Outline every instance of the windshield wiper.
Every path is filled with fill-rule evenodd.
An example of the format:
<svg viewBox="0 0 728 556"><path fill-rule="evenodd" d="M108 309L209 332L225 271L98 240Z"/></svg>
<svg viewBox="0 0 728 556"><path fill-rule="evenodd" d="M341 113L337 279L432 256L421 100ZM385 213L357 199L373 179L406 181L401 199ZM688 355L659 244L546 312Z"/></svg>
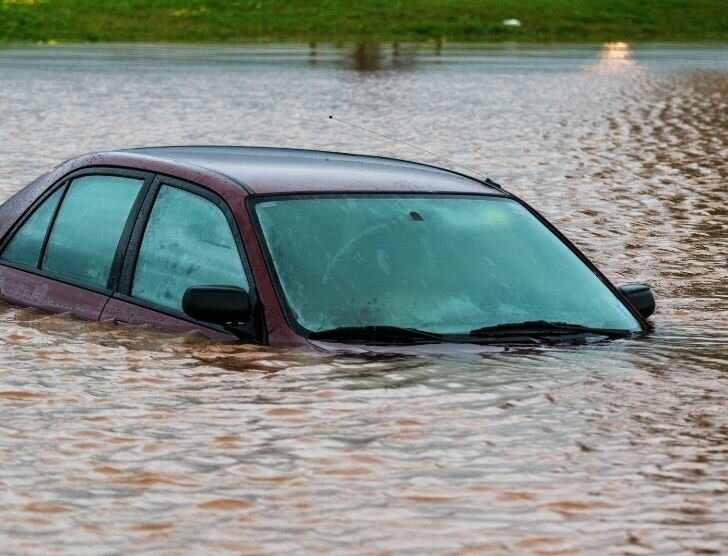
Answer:
<svg viewBox="0 0 728 556"><path fill-rule="evenodd" d="M589 327L583 325L541 320L535 320L516 323L506 323L497 325L478 328L470 331L468 335L480 338L508 336L514 334L530 336L543 336L585 334L591 334L605 336L612 338L624 337L633 334L628 330Z"/></svg>
<svg viewBox="0 0 728 556"><path fill-rule="evenodd" d="M356 327L342 327L312 332L308 335L309 339L320 340L347 341L370 341L390 343L400 343L405 342L420 343L424 342L431 343L439 343L447 341L444 335L433 332L424 331L416 329L384 325L371 325Z"/></svg>
<svg viewBox="0 0 728 556"><path fill-rule="evenodd" d="M539 320L517 323L508 323L475 329L464 335L458 334L443 334L410 328L382 325L374 325L355 327L342 327L308 333L311 340L321 340L359 342L370 342L391 344L408 343L466 343L475 339L506 339L516 337L528 337L538 341L540 338L557 336L596 335L612 338L626 337L632 334L630 330L596 328L575 324Z"/></svg>

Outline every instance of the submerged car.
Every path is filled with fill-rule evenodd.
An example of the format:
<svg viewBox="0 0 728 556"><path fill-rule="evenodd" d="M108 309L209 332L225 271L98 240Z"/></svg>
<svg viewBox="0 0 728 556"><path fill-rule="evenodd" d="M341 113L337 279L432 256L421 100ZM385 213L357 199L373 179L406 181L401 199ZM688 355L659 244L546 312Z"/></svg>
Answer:
<svg viewBox="0 0 728 556"><path fill-rule="evenodd" d="M88 154L68 160L22 189L0 207L0 300L53 313L69 313L85 319L157 327L174 333L202 333L208 337L279 346L311 346L319 350L353 349L377 351L376 346L441 346L447 352L466 346L523 344L630 336L651 330L646 318L655 310L651 288L637 283L615 288L584 255L534 209L495 183L429 165L381 157L277 148L192 146L143 148Z"/></svg>

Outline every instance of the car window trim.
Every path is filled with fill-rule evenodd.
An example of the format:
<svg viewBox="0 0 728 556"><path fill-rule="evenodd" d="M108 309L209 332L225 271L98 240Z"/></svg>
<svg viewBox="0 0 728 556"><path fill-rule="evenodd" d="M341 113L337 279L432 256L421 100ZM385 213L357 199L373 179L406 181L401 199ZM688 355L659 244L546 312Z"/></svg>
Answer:
<svg viewBox="0 0 728 556"><path fill-rule="evenodd" d="M153 179L142 203L135 222L131 230L116 289L112 293L112 298L145 308L219 332L230 333L221 326L196 320L183 312L161 306L149 301L132 296L131 292L141 247L151 215L162 186L174 187L212 202L223 213L234 239L238 253L248 284L248 291L252 306L260 308L260 301L244 242L232 209L223 197L201 185L163 174L156 174ZM260 319L259 334L253 340L265 344L266 329L262 310L256 310L256 318Z"/></svg>
<svg viewBox="0 0 728 556"><path fill-rule="evenodd" d="M38 263L38 269L50 275L59 276L63 275L44 271L42 267L48 243L52 232L66 196L76 180L83 177L94 176L105 176L126 178L134 180L141 180L142 184L130 209L116 247L115 254L109 272L105 288L100 286L89 284L89 286L98 287L102 291L111 293L115 290L118 276L113 273L120 265L117 259L120 255L119 250L121 244L130 225L135 221L140 198L145 197L148 188L155 174L143 171L110 167L91 167L79 170L66 176L66 188L50 222L41 251ZM78 283L86 283L78 280Z"/></svg>
<svg viewBox="0 0 728 556"><path fill-rule="evenodd" d="M140 208L135 225L131 231L120 280L115 292L124 295L131 297L131 290L141 247L151 214L162 186L167 186L177 188L210 201L221 210L229 226L235 242L239 257L245 273L249 288L254 291L255 286L245 247L231 208L227 202L216 193L199 185L161 174L157 174L151 184L150 189Z"/></svg>
<svg viewBox="0 0 728 556"><path fill-rule="evenodd" d="M71 181L67 181L55 191L62 190L59 200L54 210L46 230L36 263L36 267L38 270L42 270L42 264L50 237L52 230L54 226L61 207L69 189Z"/></svg>
<svg viewBox="0 0 728 556"><path fill-rule="evenodd" d="M115 290L118 276L112 281L115 266L120 266L116 259L119 255L119 245L125 237L125 233L136 219L135 210L140 199L145 197L156 174L146 171L128 168L105 166L91 166L72 171L60 178L38 197L17 221L5 236L0 244L0 253L2 253L18 231L44 202L59 190L65 188L49 222L36 264L33 266L16 263L0 258L0 264L8 267L27 272L68 285L111 296ZM41 269L49 239L64 200L74 180L87 176L107 176L143 180L142 186L128 215L112 263L106 287L99 286Z"/></svg>
<svg viewBox="0 0 728 556"><path fill-rule="evenodd" d="M110 270L107 286L110 292L117 292L123 269L124 262L135 224L153 188L153 184L156 178L155 174L151 173L146 176L141 188L129 212L128 217L118 241L117 246Z"/></svg>
<svg viewBox="0 0 728 556"><path fill-rule="evenodd" d="M65 178L55 183L39 196L23 214L10 228L0 243L0 254L2 254L18 232L23 226L42 205L60 189L68 184ZM51 219L45 233L47 234L54 219ZM1 263L10 262L0 258ZM35 266L31 268L37 268L38 261ZM29 265L21 265L27 267Z"/></svg>
<svg viewBox="0 0 728 556"><path fill-rule="evenodd" d="M152 211L162 185L163 176L159 175L155 175L146 194L138 212L130 232L127 244L114 293L130 297L133 280L136 269L137 261L143 239L149 220Z"/></svg>

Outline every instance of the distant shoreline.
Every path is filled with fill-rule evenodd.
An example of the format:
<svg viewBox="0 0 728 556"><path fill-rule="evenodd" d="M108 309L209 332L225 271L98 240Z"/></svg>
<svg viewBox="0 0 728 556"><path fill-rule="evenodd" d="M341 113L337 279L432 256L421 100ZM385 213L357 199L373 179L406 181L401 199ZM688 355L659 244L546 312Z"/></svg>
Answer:
<svg viewBox="0 0 728 556"><path fill-rule="evenodd" d="M123 42L210 43L262 43L311 42L346 43L386 42L461 42L592 43L616 41L643 42L728 42L728 11L724 0L661 0L657 2L628 2L624 0L359 0L353 3L334 0L132 0L104 5L87 0L0 0L0 44L37 42L52 43Z"/></svg>

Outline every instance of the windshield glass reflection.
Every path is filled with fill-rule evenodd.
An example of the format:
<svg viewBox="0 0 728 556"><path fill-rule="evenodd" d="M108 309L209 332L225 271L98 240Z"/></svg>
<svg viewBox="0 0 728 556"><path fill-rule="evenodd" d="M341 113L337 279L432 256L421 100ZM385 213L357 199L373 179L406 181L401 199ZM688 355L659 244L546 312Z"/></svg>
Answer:
<svg viewBox="0 0 728 556"><path fill-rule="evenodd" d="M635 331L641 328L633 316L585 264L525 208L511 199L483 196L434 196L404 197L359 195L347 197L304 197L259 202L255 209L281 288L293 319L305 330L318 331L341 327L394 326L443 333L465 333L480 327L537 320L573 323L584 326Z"/></svg>

